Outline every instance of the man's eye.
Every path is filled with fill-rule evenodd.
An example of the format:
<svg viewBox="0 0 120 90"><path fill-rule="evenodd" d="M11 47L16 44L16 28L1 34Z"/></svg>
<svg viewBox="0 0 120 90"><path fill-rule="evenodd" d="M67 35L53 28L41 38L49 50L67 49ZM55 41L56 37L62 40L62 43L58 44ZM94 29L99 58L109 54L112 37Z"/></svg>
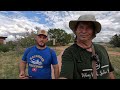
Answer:
<svg viewBox="0 0 120 90"><path fill-rule="evenodd" d="M43 39L46 39L46 37L43 37Z"/></svg>

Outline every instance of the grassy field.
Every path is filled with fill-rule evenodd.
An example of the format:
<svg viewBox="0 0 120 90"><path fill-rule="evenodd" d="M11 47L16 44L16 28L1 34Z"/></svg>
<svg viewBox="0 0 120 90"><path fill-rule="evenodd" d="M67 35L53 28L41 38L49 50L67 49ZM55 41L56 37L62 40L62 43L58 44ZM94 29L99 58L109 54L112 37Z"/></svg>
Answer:
<svg viewBox="0 0 120 90"><path fill-rule="evenodd" d="M117 79L120 79L120 48L113 48L109 47L111 48L106 48L109 54L110 60L114 68L115 72L114 72Z"/></svg>
<svg viewBox="0 0 120 90"><path fill-rule="evenodd" d="M110 55L110 59L115 71L115 73L114 71L116 79L120 79L120 56L116 56Z"/></svg>
<svg viewBox="0 0 120 90"><path fill-rule="evenodd" d="M21 56L17 56L15 51L9 51L11 52L4 53L0 53L0 58L1 56L0 61L0 79L17 79L18 77L19 69L18 68L20 67L18 67Z"/></svg>
<svg viewBox="0 0 120 90"><path fill-rule="evenodd" d="M22 54L18 54L18 52L14 51L10 51L5 53L1 52L0 53L0 79L20 79L18 78L19 72L19 66L18 66L21 59L22 58ZM108 52L113 52L111 53L109 54L110 58L111 61L115 70L115 77L118 79L120 79L120 55L118 54L117 55L113 54L112 53L115 52L120 53L120 48L116 48L106 47L106 48ZM66 48L66 46L62 47L64 48L61 47L63 49L59 49L60 47L57 47L53 49L56 51L56 52L58 56L60 52Z"/></svg>

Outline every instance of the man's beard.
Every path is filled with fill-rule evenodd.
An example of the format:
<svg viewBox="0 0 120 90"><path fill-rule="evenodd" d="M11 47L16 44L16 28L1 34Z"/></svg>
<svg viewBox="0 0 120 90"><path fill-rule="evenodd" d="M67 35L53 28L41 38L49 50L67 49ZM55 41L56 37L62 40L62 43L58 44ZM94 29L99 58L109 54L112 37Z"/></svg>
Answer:
<svg viewBox="0 0 120 90"><path fill-rule="evenodd" d="M38 46L43 47L45 47L45 44L41 45L38 44Z"/></svg>

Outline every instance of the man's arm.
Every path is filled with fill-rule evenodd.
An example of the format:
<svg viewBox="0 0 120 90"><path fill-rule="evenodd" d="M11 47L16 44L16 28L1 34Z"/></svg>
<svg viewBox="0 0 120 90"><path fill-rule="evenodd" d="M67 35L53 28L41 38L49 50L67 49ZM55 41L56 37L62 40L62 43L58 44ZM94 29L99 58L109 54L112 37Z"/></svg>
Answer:
<svg viewBox="0 0 120 90"><path fill-rule="evenodd" d="M60 75L59 79L73 79L73 75L74 65L72 54L70 51L71 50L67 48L67 50L66 48L62 55L62 63Z"/></svg>
<svg viewBox="0 0 120 90"><path fill-rule="evenodd" d="M26 73L25 75L26 66L26 62L21 60L20 63L19 68L20 72L19 77L21 79L26 79Z"/></svg>
<svg viewBox="0 0 120 90"><path fill-rule="evenodd" d="M109 62L109 69L110 73L109 71L109 77L108 75L109 79L115 79L114 72L113 74L114 70L114 69L110 61Z"/></svg>
<svg viewBox="0 0 120 90"><path fill-rule="evenodd" d="M54 65L53 66L55 79L58 79L59 75L59 68L58 64Z"/></svg>
<svg viewBox="0 0 120 90"><path fill-rule="evenodd" d="M109 79L115 79L115 77L113 73L114 72L109 72Z"/></svg>

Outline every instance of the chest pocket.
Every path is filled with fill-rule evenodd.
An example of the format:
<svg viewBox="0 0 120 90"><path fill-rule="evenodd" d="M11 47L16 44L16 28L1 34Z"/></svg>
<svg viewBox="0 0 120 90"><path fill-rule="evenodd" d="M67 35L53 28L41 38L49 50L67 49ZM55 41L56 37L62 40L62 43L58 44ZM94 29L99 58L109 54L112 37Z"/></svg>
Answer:
<svg viewBox="0 0 120 90"><path fill-rule="evenodd" d="M82 78L83 80L84 77L88 77L84 79L92 78L89 76L91 76L92 66L91 58L91 54L90 53L86 53L86 51L84 50L77 50L79 51L73 54L74 58L74 75L73 75L75 79L79 79ZM83 75L85 71L86 72L88 72L84 74L86 75Z"/></svg>
<svg viewBox="0 0 120 90"><path fill-rule="evenodd" d="M81 54L79 54L84 51L80 49L79 51L79 48L75 47L71 47L71 53L73 54L71 54L73 58L74 66L74 68L73 79L78 79L82 78L81 74L83 66L86 67L83 65L87 65L85 63L87 62L84 62L83 58L82 60L83 57L81 57ZM79 53L79 52L80 52L80 53Z"/></svg>

